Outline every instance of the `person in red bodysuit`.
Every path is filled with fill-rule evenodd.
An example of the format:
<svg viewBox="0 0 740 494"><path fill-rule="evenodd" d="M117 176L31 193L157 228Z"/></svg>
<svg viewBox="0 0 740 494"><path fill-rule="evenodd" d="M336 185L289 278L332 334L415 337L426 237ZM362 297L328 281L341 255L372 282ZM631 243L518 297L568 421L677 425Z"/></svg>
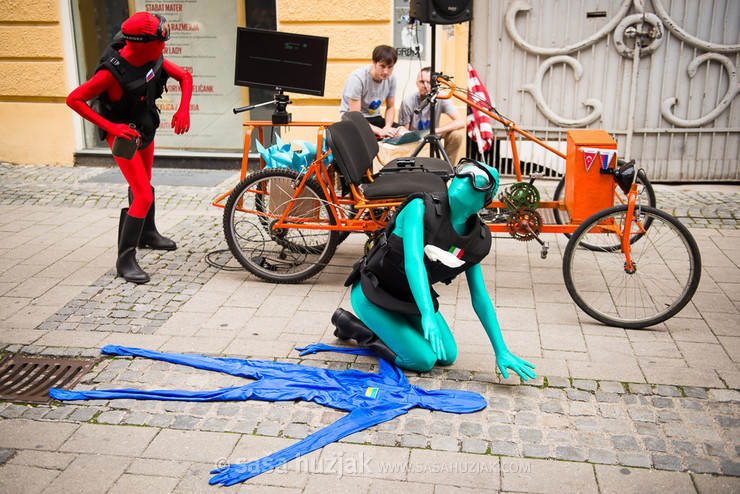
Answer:
<svg viewBox="0 0 740 494"><path fill-rule="evenodd" d="M179 108L172 119L172 127L177 135L188 131L190 126L189 108L192 91L192 77L187 71L162 57L165 43L169 38L169 28L164 17L142 12L133 15L122 24L121 30L123 41L112 43L103 54L92 78L71 92L67 98L67 105L80 115L100 128L105 134L105 138L112 149L115 138L135 140L139 146L131 159L113 156L130 187L130 207L122 210L119 228L117 273L128 281L145 284L151 278L136 262L136 248L144 246L162 250L176 250L175 242L160 235L154 223L154 192L151 181L155 131L159 124L159 113L154 101L163 93L168 76L180 82L181 98ZM87 102L97 97L101 100L101 110L95 111Z"/></svg>

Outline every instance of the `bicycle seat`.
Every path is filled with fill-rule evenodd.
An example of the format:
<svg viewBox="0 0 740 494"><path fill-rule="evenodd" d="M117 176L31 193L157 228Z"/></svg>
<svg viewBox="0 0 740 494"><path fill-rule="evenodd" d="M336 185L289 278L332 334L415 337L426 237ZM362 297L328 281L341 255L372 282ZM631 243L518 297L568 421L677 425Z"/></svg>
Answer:
<svg viewBox="0 0 740 494"><path fill-rule="evenodd" d="M398 171L402 168L417 168L421 171L426 171L439 175L445 179L451 178L454 173L453 168L445 160L429 157L413 157L409 158L401 158L393 160L386 164L380 172L381 173ZM359 136L371 162L377 155L379 151L379 147L377 139L365 117L358 111L345 112L342 116L342 121L351 122L359 132Z"/></svg>
<svg viewBox="0 0 740 494"><path fill-rule="evenodd" d="M379 147L377 139L365 117L360 111L348 111L342 115L341 120L350 122L356 126L363 144L367 150L368 156L371 161L375 158L379 151Z"/></svg>
<svg viewBox="0 0 740 494"><path fill-rule="evenodd" d="M439 176L433 173L419 172L403 173L377 175L374 181L370 183L363 184L359 187L367 199L380 199L400 197L404 197L416 192L439 192L447 190L446 182Z"/></svg>
<svg viewBox="0 0 740 494"><path fill-rule="evenodd" d="M406 171L401 169L398 173L384 173L376 176L373 182L362 184L372 166L372 159L365 145L360 145L363 141L361 134L356 125L352 121L344 120L329 126L326 131L327 144L332 151L337 168L345 182L358 186L362 185L361 189L366 198L373 199L404 197L414 192L433 192L446 190L446 182L439 176L419 169Z"/></svg>

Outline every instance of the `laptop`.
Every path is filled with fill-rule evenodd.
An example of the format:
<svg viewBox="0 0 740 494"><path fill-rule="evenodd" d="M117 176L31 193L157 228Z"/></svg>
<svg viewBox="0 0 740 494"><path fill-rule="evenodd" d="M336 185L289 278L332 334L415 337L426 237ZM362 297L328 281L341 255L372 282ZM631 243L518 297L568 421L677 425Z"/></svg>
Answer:
<svg viewBox="0 0 740 494"><path fill-rule="evenodd" d="M428 134L428 130L421 130L419 131L410 131L396 137L383 140L385 142L394 145L399 145L409 143L416 142L420 140L427 134Z"/></svg>

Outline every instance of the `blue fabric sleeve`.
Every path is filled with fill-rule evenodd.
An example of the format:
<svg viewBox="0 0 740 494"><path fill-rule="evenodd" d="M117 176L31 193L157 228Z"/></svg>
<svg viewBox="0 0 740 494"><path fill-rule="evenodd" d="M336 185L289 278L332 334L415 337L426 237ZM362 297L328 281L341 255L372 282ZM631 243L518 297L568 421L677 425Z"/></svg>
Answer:
<svg viewBox="0 0 740 494"><path fill-rule="evenodd" d="M132 389L118 389L83 391L67 391L56 388L49 389L49 394L52 398L64 401L94 399L130 399L203 402L208 401L241 401L251 399L253 394L252 386L258 388L258 382L252 385L224 388L214 391L195 391L161 390L147 391ZM275 396L275 400L281 399Z"/></svg>
<svg viewBox="0 0 740 494"><path fill-rule="evenodd" d="M223 484L227 486L233 485L278 467L296 458L314 451L354 433L392 419L407 412L410 407L403 407L396 404L392 404L387 407L377 408L357 408L331 425L314 433L300 441L284 449L263 458L247 463L232 465L211 471L215 474L209 481L210 484Z"/></svg>
<svg viewBox="0 0 740 494"><path fill-rule="evenodd" d="M269 361L251 360L227 358L216 358L192 354L164 353L137 348L108 345L101 350L103 354L125 356L136 356L190 366L195 368L226 373L231 375L255 379L259 379L267 375L275 376L281 373L288 377L294 370L294 364Z"/></svg>
<svg viewBox="0 0 740 494"><path fill-rule="evenodd" d="M337 347L319 343L317 344L312 344L302 348L295 347L295 349L300 352L298 356L303 356L307 354L313 354L324 351L360 355L364 356L377 357L377 355L369 349L356 347L351 348Z"/></svg>

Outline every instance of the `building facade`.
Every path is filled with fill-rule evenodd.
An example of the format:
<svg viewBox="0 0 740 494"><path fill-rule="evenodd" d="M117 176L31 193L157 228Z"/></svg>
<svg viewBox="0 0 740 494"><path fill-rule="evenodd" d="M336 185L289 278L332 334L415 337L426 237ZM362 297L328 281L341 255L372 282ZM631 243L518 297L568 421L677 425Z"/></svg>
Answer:
<svg viewBox="0 0 740 494"><path fill-rule="evenodd" d="M234 86L234 71L236 28L242 26L329 37L325 91L322 97L290 93L293 120L336 122L343 83L350 71L369 62L373 47L384 43L400 48L403 55L395 70L398 81L397 106L406 92L415 90L414 80L419 69L430 63L429 26L417 26L409 37L408 0L226 0L216 2L204 0L5 0L0 6L0 161L27 164L72 165L87 158L110 156L106 146L97 137L93 127L70 110L64 102L68 92L91 76L101 52L120 28L121 22L134 12L145 11L165 15L173 32L164 56L193 73L194 91L191 106L191 131L185 136L175 136L168 124L179 102L179 86L171 81L159 105L162 112L162 124L157 135L157 155L170 157L233 158L241 157L244 119L269 119L270 107L235 116L231 108L272 100L271 91ZM437 27L437 66L464 85L466 78L468 24Z"/></svg>

